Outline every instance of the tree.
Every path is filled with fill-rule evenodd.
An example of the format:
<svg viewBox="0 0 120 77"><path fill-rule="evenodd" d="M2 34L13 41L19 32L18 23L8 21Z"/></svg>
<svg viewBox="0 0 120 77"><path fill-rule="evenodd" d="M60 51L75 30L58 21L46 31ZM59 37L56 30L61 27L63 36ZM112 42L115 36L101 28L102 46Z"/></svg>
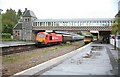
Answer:
<svg viewBox="0 0 120 77"><path fill-rule="evenodd" d="M117 15L115 17L114 24L113 22L112 29L112 33L116 35L120 34L120 14L119 16L120 10Z"/></svg>
<svg viewBox="0 0 120 77"><path fill-rule="evenodd" d="M19 18L21 15L22 17L22 13L21 9L19 9L17 14Z"/></svg>
<svg viewBox="0 0 120 77"><path fill-rule="evenodd" d="M7 9L5 13L2 14L2 33L8 33L12 34L12 30L16 23L17 23L18 19L18 17L15 10L9 9Z"/></svg>
<svg viewBox="0 0 120 77"><path fill-rule="evenodd" d="M118 23L113 23L112 28L112 33L116 36L117 35L119 30L118 25Z"/></svg>

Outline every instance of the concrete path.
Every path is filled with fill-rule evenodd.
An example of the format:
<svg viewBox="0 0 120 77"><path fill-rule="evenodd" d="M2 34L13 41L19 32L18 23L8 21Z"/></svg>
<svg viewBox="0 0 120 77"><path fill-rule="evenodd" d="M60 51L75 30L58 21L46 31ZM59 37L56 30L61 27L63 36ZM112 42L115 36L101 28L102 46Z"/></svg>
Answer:
<svg viewBox="0 0 120 77"><path fill-rule="evenodd" d="M72 57L55 67L50 70L47 71L42 74L43 75L114 75L111 72L112 68L109 57L107 52L106 47L102 46L104 45L94 44L90 44L92 45L80 51L80 53ZM97 49L93 49L90 57L86 58L85 57L89 52L91 48L91 46L99 46L101 47Z"/></svg>

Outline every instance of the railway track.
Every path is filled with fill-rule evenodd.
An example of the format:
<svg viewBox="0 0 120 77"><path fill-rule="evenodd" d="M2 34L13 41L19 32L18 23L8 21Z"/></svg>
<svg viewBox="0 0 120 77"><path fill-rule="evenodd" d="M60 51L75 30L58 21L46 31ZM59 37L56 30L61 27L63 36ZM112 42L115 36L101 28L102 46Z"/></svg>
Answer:
<svg viewBox="0 0 120 77"><path fill-rule="evenodd" d="M34 50L35 49L39 49L38 46L37 48L35 44L22 44L24 45L20 45L6 46L0 47L0 49L2 49L1 53L0 51L0 55L4 56L2 55L7 55L17 53L28 51ZM50 46L42 46L44 47L39 47L41 48L48 47ZM57 44L52 44L55 45L59 45ZM52 45L51 44L51 46L52 46Z"/></svg>
<svg viewBox="0 0 120 77"><path fill-rule="evenodd" d="M26 44L28 45L24 44L22 45L18 45L10 46L6 46L0 47L0 48L2 51L1 50L0 55L3 55L1 56L6 55L17 53L28 51L35 50L36 49L50 47L46 45L46 46L39 47L35 45L37 44ZM54 45L49 45L51 46L58 45L60 44L52 44Z"/></svg>

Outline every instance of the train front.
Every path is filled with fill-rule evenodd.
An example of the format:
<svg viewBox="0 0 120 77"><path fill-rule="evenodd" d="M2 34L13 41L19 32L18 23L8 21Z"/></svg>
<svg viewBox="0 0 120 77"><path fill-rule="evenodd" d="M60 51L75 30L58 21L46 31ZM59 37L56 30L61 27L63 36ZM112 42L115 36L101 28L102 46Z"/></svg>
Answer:
<svg viewBox="0 0 120 77"><path fill-rule="evenodd" d="M84 38L84 42L85 44L89 43L93 41L93 37L90 35L86 35Z"/></svg>
<svg viewBox="0 0 120 77"><path fill-rule="evenodd" d="M36 45L42 45L46 44L46 38L45 40L46 36L46 33L44 32L39 32L38 34L37 32L36 39Z"/></svg>

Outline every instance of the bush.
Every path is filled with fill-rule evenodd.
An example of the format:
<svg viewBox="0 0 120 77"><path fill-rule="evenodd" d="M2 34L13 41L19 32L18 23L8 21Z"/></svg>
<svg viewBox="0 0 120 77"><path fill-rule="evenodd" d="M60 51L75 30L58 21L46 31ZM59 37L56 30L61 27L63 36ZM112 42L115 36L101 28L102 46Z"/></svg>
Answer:
<svg viewBox="0 0 120 77"><path fill-rule="evenodd" d="M11 38L11 34L9 33L2 33L2 38Z"/></svg>
<svg viewBox="0 0 120 77"><path fill-rule="evenodd" d="M62 42L61 44L60 42L60 46L63 46Z"/></svg>
<svg viewBox="0 0 120 77"><path fill-rule="evenodd" d="M71 43L72 42L68 41L67 40L66 45L71 45Z"/></svg>

